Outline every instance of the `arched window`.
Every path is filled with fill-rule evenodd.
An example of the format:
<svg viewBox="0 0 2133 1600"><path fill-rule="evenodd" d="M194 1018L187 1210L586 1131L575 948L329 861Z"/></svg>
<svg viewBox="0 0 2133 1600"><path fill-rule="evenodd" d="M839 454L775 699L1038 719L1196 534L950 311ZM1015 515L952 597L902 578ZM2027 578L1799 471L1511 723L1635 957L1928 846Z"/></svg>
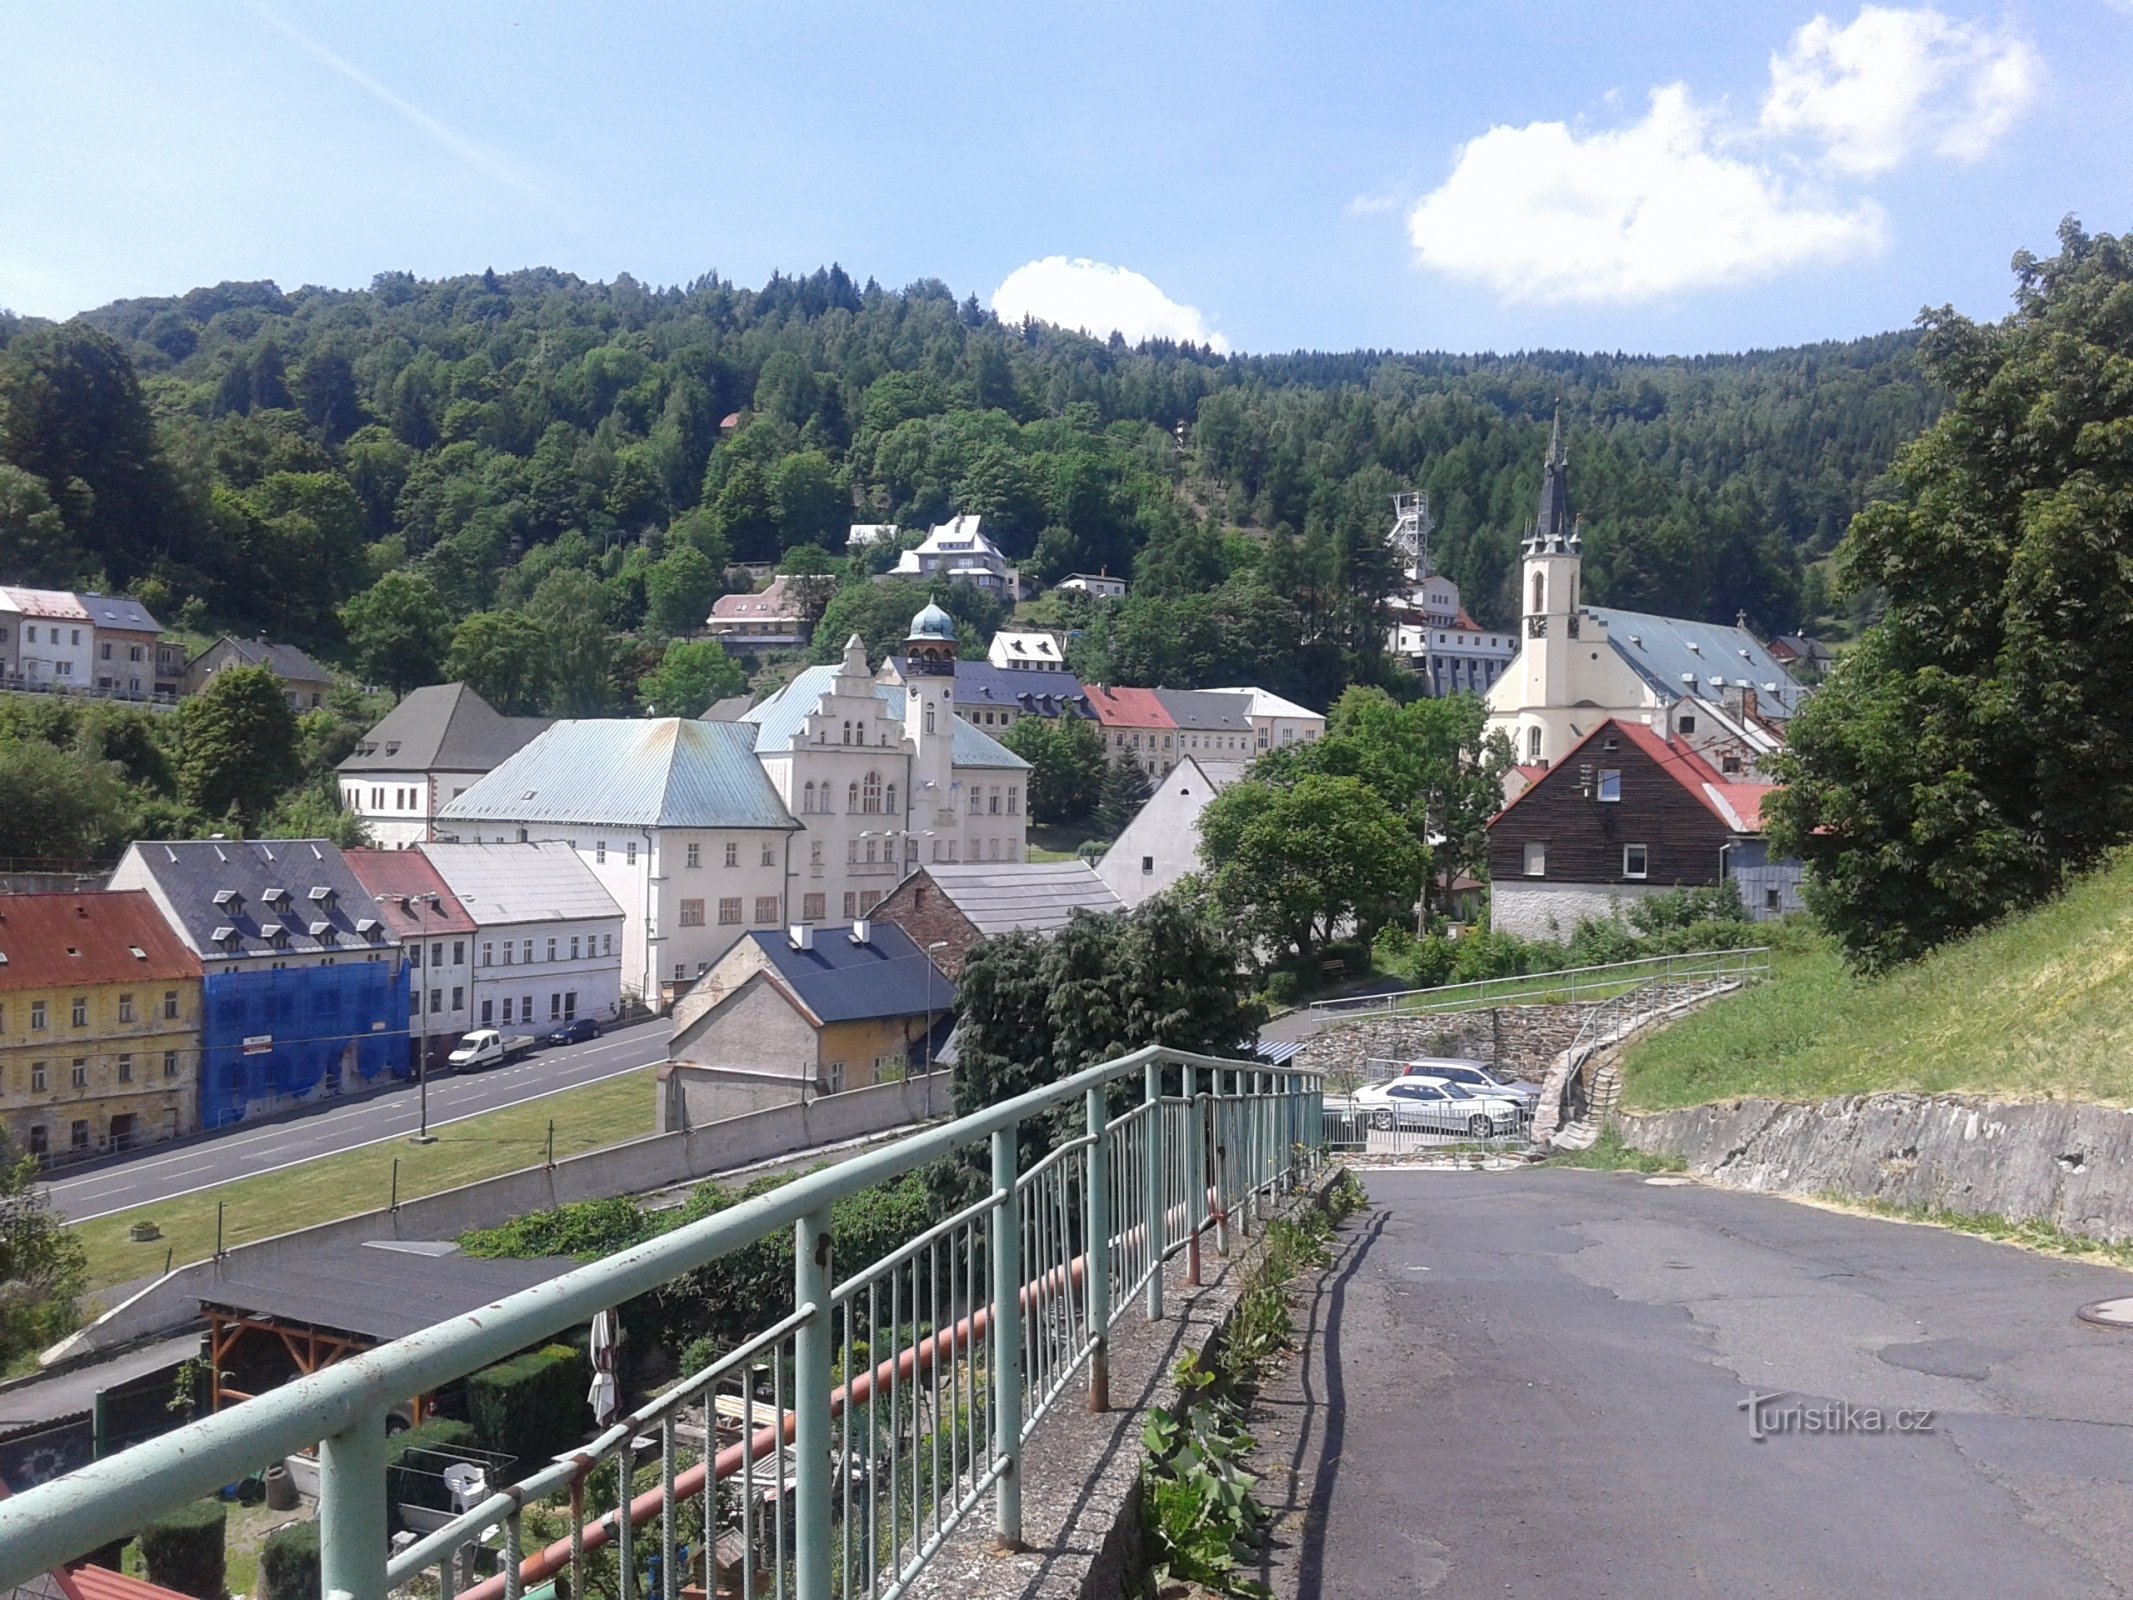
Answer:
<svg viewBox="0 0 2133 1600"><path fill-rule="evenodd" d="M843 744L850 745L853 741L853 727L851 721L847 720L843 723Z"/></svg>
<svg viewBox="0 0 2133 1600"><path fill-rule="evenodd" d="M1545 608L1545 575L1537 571L1532 578L1532 598L1529 610L1533 614L1541 614Z"/></svg>
<svg viewBox="0 0 2133 1600"><path fill-rule="evenodd" d="M1542 741L1542 729L1538 726L1531 726L1528 731L1528 763L1536 763L1541 759Z"/></svg>
<svg viewBox="0 0 2133 1600"><path fill-rule="evenodd" d="M863 811L870 814L879 814L883 809L883 783L879 772L870 770L865 776L863 792Z"/></svg>
<svg viewBox="0 0 2133 1600"><path fill-rule="evenodd" d="M889 814L894 815L897 811L897 800L896 787L893 783L887 786L884 810Z"/></svg>
<svg viewBox="0 0 2133 1600"><path fill-rule="evenodd" d="M816 806L816 785L812 780L805 784L803 792L803 813L814 813Z"/></svg>
<svg viewBox="0 0 2133 1600"><path fill-rule="evenodd" d="M848 792L848 812L858 812L860 808L860 793L859 786L856 782L849 785Z"/></svg>
<svg viewBox="0 0 2133 1600"><path fill-rule="evenodd" d="M923 724L924 732L930 735L935 732L935 707L929 703L924 706L924 719Z"/></svg>

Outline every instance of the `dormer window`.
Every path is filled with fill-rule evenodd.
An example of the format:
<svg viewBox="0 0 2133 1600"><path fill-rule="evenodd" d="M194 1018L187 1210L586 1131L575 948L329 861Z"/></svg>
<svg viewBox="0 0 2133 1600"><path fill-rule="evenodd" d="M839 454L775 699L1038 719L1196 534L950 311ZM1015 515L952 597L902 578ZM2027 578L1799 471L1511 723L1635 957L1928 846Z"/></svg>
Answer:
<svg viewBox="0 0 2133 1600"><path fill-rule="evenodd" d="M337 893L331 886L315 886L309 890L308 898L315 908L323 912L330 913L334 910L337 900Z"/></svg>
<svg viewBox="0 0 2133 1600"><path fill-rule="evenodd" d="M226 888L216 891L212 898L212 903L216 909L226 915L234 916L242 914L243 898L236 890Z"/></svg>
<svg viewBox="0 0 2133 1600"><path fill-rule="evenodd" d="M292 896L286 887L275 886L267 889L263 897L264 903L278 911L286 910L291 903Z"/></svg>

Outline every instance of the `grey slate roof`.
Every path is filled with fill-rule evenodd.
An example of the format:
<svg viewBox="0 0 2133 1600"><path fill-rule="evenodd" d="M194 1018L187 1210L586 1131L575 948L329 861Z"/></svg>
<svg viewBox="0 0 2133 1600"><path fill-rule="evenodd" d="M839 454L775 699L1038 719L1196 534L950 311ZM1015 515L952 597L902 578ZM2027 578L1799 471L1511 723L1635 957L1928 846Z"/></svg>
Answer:
<svg viewBox="0 0 2133 1600"><path fill-rule="evenodd" d="M1180 731L1252 733L1247 697L1218 691L1179 691L1158 688L1152 692Z"/></svg>
<svg viewBox="0 0 2133 1600"><path fill-rule="evenodd" d="M716 701L700 715L699 720L728 723L739 722L752 705L752 696L745 693L722 698Z"/></svg>
<svg viewBox="0 0 2133 1600"><path fill-rule="evenodd" d="M504 717L466 684L456 683L416 688L364 735L353 752L338 765L340 772L453 770L485 773L505 761L551 725L550 718Z"/></svg>
<svg viewBox="0 0 2133 1600"><path fill-rule="evenodd" d="M1016 708L1041 716L1073 715L1094 721L1094 715L1077 677L1069 671L1045 669L999 668L988 662L956 661L953 697L958 708L997 707Z"/></svg>
<svg viewBox="0 0 2133 1600"><path fill-rule="evenodd" d="M1086 862L1075 861L1005 865L935 864L920 869L979 932L986 936L1018 929L1052 934L1065 925L1076 908L1104 914L1125 910L1123 902Z"/></svg>
<svg viewBox="0 0 2133 1600"><path fill-rule="evenodd" d="M156 886L182 940L205 962L276 953L266 928L271 923L288 931L287 952L310 953L377 948L360 922L382 923L376 906L335 845L323 840L137 842L131 846L114 875L114 886L132 886L136 871ZM277 889L289 892L286 911L267 903L268 892ZM227 928L237 936L236 949L216 940L216 932ZM309 930L322 923L336 936L332 944ZM331 910L311 893L315 888L331 891ZM218 905L214 897L227 889L237 897ZM381 943L396 943L385 933Z"/></svg>
<svg viewBox="0 0 2133 1600"><path fill-rule="evenodd" d="M765 753L789 752L800 729L823 695L828 692L838 669L832 665L808 667L783 689L744 714L741 725L755 730L757 751ZM1027 770L1028 763L976 727L956 717L950 758L954 766L981 769ZM874 690L892 717L903 718L906 690L900 685L875 683Z"/></svg>
<svg viewBox="0 0 2133 1600"><path fill-rule="evenodd" d="M385 1342L475 1310L572 1270L578 1263L567 1257L513 1259L469 1257L455 1248L446 1253L391 1248L384 1242L317 1246L298 1259L253 1262L237 1255L201 1288L200 1304L342 1331Z"/></svg>
<svg viewBox="0 0 2133 1600"><path fill-rule="evenodd" d="M1803 689L1746 627L1698 622L1597 606L1583 609L1607 625L1610 643L1617 654L1669 702L1690 695L1717 700L1722 692L1713 681L1723 677L1727 686L1746 683L1758 692L1758 712L1776 721L1788 719L1798 710Z"/></svg>
<svg viewBox="0 0 2133 1600"><path fill-rule="evenodd" d="M279 677L287 681L333 682L331 672L294 646L264 641L247 641L225 634L207 648L195 662L225 645L242 664L269 667Z"/></svg>
<svg viewBox="0 0 2133 1600"><path fill-rule="evenodd" d="M564 822L640 827L798 829L755 756L756 727L677 718L564 720L558 722L440 810L441 821Z"/></svg>
<svg viewBox="0 0 2133 1600"><path fill-rule="evenodd" d="M620 918L624 912L566 841L520 843L430 842L417 847L477 925L491 927L505 923Z"/></svg>
<svg viewBox="0 0 2133 1600"><path fill-rule="evenodd" d="M755 931L746 936L754 942L778 976L822 1023L914 1016L953 1008L955 984L937 970L902 928L887 922L871 921L866 945L855 944L846 928L816 930L811 950L794 950L786 933Z"/></svg>
<svg viewBox="0 0 2133 1600"><path fill-rule="evenodd" d="M93 626L106 629L160 634L165 631L162 626L139 601L130 598L105 596L82 592L75 596L86 611Z"/></svg>

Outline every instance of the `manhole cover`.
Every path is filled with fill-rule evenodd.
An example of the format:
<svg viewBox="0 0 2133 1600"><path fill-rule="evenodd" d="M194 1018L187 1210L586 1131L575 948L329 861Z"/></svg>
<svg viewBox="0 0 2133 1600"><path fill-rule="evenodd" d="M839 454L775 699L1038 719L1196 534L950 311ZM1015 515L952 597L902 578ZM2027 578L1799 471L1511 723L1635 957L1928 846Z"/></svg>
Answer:
<svg viewBox="0 0 2133 1600"><path fill-rule="evenodd" d="M2123 1297L2088 1304L2080 1308L2076 1314L2079 1320L2102 1327L2129 1330L2133 1330L2133 1297Z"/></svg>
<svg viewBox="0 0 2133 1600"><path fill-rule="evenodd" d="M1670 1187L1689 1186L1693 1181L1685 1177L1675 1176L1655 1176L1644 1179L1646 1186Z"/></svg>

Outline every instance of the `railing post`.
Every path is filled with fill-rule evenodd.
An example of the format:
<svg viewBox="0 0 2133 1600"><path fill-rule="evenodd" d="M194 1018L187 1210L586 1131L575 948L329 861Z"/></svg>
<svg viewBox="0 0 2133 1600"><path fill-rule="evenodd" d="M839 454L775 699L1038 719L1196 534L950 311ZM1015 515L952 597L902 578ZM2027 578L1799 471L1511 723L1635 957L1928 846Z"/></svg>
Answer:
<svg viewBox="0 0 2133 1600"><path fill-rule="evenodd" d="M387 1592L386 1566L388 1553L385 1418L367 1414L347 1429L320 1442L320 1593L328 1597L344 1595L353 1600L383 1600Z"/></svg>
<svg viewBox="0 0 2133 1600"><path fill-rule="evenodd" d="M1229 1103L1225 1096L1225 1068L1210 1068L1208 1168L1211 1181L1216 1250L1226 1259L1230 1254L1229 1193L1234 1164L1233 1131L1229 1126Z"/></svg>
<svg viewBox="0 0 2133 1600"><path fill-rule="evenodd" d="M1145 1238L1150 1266L1145 1293L1145 1312L1149 1321L1161 1320L1164 1313L1164 1253L1168 1243L1164 1201L1163 1166L1165 1158L1162 1097L1162 1062L1150 1061L1145 1068L1146 1133L1142 1179Z"/></svg>
<svg viewBox="0 0 2133 1600"><path fill-rule="evenodd" d="M992 1265L992 1352L994 1454L1001 1473L995 1485L995 1548L1003 1552L1021 1551L1021 1488L1019 1472L1024 1405L1023 1323L1020 1296L1023 1269L1018 1192L1018 1124L992 1133L993 1206L990 1234Z"/></svg>
<svg viewBox="0 0 2133 1600"><path fill-rule="evenodd" d="M1084 1277L1085 1302L1091 1347L1087 1410L1100 1413L1109 1410L1108 1329L1111 1319L1111 1217L1108 1152L1105 1147L1105 1128L1108 1118L1107 1093L1100 1085L1086 1091L1086 1123L1090 1142L1086 1150Z"/></svg>
<svg viewBox="0 0 2133 1600"><path fill-rule="evenodd" d="M1187 1253L1186 1284L1193 1287L1201 1286L1201 1241L1208 1212L1206 1154L1206 1099L1197 1093L1197 1072L1192 1065L1182 1067L1181 1087L1188 1106L1186 1125L1186 1196Z"/></svg>
<svg viewBox="0 0 2133 1600"><path fill-rule="evenodd" d="M832 1269L831 1213L827 1206L795 1221L794 1306L812 1305L814 1311L794 1332L795 1498L794 1588L799 1600L829 1600L833 1585L831 1554L831 1439L830 1410L832 1351L831 1307ZM672 1550L661 1554L663 1569L674 1560Z"/></svg>

